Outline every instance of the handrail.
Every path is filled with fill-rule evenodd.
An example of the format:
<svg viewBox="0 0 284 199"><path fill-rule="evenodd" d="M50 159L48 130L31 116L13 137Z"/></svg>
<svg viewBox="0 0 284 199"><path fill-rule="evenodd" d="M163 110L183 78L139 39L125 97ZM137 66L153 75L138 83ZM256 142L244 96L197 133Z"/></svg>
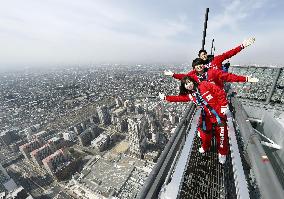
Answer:
<svg viewBox="0 0 284 199"><path fill-rule="evenodd" d="M281 72L281 68L277 68L276 71L277 69L276 76L274 78L272 85L270 89L270 91L267 97L265 104L269 104L274 91L279 78Z"/></svg>
<svg viewBox="0 0 284 199"><path fill-rule="evenodd" d="M273 198L283 198L284 193L280 183L264 150L261 144L261 140L258 134L255 133L248 119L248 117L241 103L237 99L233 97L232 102L235 112L235 119L237 123L242 137L244 142L244 149L249 158L249 163L252 169L258 185L262 198L266 199Z"/></svg>
<svg viewBox="0 0 284 199"><path fill-rule="evenodd" d="M181 144L180 144L185 136L186 130L189 125L189 122L195 111L195 107L196 106L191 103L190 103L189 107L186 111L181 120L176 128L174 133L171 138L168 142L161 155L159 158L157 163L149 175L144 185L138 194L136 198L137 199L154 199L158 198L158 195L161 188L164 182L173 162L173 160L178 150L181 146Z"/></svg>
<svg viewBox="0 0 284 199"><path fill-rule="evenodd" d="M237 198L242 199L248 199L249 197L249 190L246 179L243 166L237 141L235 130L233 123L233 119L232 117L228 117L228 129L229 137L231 161L234 179L234 183L236 190L236 194ZM226 180L233 180L231 179L227 179L231 177L232 176L227 176Z"/></svg>

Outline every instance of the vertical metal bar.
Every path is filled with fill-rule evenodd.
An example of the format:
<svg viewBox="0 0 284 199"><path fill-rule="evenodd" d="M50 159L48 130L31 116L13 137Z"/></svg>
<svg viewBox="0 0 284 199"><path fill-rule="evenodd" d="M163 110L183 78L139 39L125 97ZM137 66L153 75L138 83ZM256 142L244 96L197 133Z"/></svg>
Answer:
<svg viewBox="0 0 284 199"><path fill-rule="evenodd" d="M267 97L265 104L269 104L272 96L273 95L273 91L274 91L278 80L281 72L281 68L278 68L277 70L276 77L275 75L274 80L272 86L271 85L270 91Z"/></svg>
<svg viewBox="0 0 284 199"><path fill-rule="evenodd" d="M208 18L209 8L206 8L205 19L204 26L203 35L202 46L202 50L204 50L205 42L206 33L207 25Z"/></svg>
<svg viewBox="0 0 284 199"><path fill-rule="evenodd" d="M212 39L211 50L210 54L212 55L213 51L214 43L214 39Z"/></svg>

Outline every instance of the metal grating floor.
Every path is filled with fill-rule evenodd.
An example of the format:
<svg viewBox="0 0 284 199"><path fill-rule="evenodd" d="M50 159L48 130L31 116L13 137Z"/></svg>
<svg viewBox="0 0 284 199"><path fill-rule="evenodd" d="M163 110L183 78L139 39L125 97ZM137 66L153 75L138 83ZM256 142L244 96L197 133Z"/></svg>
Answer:
<svg viewBox="0 0 284 199"><path fill-rule="evenodd" d="M199 199L223 199L228 198L228 195L232 195L227 193L227 184L225 180L225 176L229 173L223 168L228 168L228 164L222 165L218 162L218 155L213 146L210 151L203 154L199 154L198 149L201 145L201 141L199 137L195 136L192 150L190 158L188 164L188 166L184 174L184 177L179 196L180 199L192 198ZM231 161L227 160L226 162Z"/></svg>

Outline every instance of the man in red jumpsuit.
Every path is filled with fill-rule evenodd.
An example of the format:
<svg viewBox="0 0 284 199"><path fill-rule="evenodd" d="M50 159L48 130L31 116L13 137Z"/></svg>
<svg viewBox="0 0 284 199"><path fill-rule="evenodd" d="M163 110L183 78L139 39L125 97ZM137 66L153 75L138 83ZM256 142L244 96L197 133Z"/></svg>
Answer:
<svg viewBox="0 0 284 199"><path fill-rule="evenodd" d="M204 61L200 58L196 58L193 62L192 64L193 70L186 74L172 74L172 77L181 80L183 77L188 76L192 77L194 80L198 82L205 81L211 82L217 85L219 88L224 89L224 83L227 82L258 82L258 79L247 76L243 76L230 73L223 72L223 71L219 69L215 69L209 68L208 70L204 64Z"/></svg>
<svg viewBox="0 0 284 199"><path fill-rule="evenodd" d="M222 165L225 162L228 151L228 140L227 119L224 107L227 107L227 103L226 94L224 90L213 84L205 81L198 83L193 78L186 76L181 81L180 92L180 96L166 96L159 92L159 97L164 100L171 102L187 102L191 101L202 108L202 115L200 118L202 119L201 123L198 128L202 142L201 148L199 148L199 152L203 153L209 150L211 143L212 133L212 129L215 125L215 131L219 156L219 161Z"/></svg>
<svg viewBox="0 0 284 199"><path fill-rule="evenodd" d="M235 48L228 51L222 54L209 59L208 60L208 56L206 50L200 50L198 54L199 58L203 60L204 60L204 64L205 68L219 69L222 70L222 63L223 61L232 57L238 53L243 49L249 46L255 42L255 38L250 38L245 40L244 39L243 43ZM175 74L171 71L164 71L164 74L167 76L172 76Z"/></svg>
<svg viewBox="0 0 284 199"><path fill-rule="evenodd" d="M255 38L250 38L245 40L244 40L242 44L220 55L213 57L209 57L208 59L207 51L205 50L200 50L198 54L198 57L205 61L205 62L209 68L218 69L222 70L222 63L223 61L232 57L237 54L243 49L249 46L255 42Z"/></svg>

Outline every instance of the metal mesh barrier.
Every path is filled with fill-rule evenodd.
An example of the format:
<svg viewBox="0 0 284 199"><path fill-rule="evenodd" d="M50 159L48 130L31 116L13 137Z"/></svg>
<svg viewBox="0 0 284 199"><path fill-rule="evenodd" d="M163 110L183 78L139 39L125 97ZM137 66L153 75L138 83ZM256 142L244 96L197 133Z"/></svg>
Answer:
<svg viewBox="0 0 284 199"><path fill-rule="evenodd" d="M218 154L216 151L215 147L211 147L210 151L203 154L198 153L198 149L201 145L200 137L195 136L194 142L191 155L189 159L188 166L185 172L184 177L179 196L180 199L190 198L207 199L229 199L237 198L234 183L233 171L232 170L230 155L228 155L226 163L222 166L218 161Z"/></svg>

